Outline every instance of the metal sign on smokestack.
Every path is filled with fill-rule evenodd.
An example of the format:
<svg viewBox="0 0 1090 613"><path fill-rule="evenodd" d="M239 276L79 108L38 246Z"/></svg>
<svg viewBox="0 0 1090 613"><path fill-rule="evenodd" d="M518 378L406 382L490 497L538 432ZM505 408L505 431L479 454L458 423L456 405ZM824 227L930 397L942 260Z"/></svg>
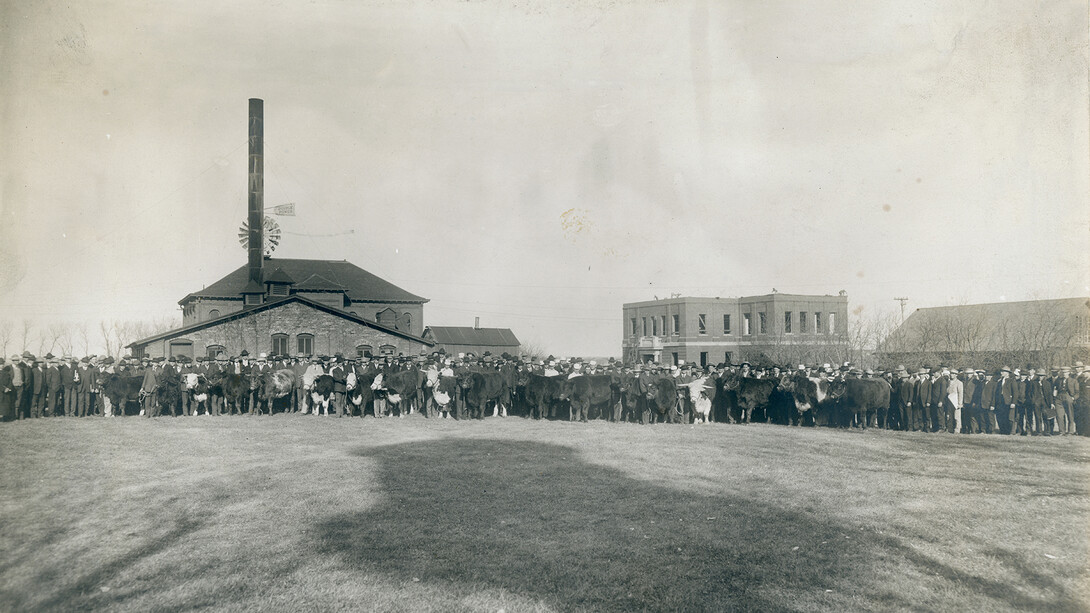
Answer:
<svg viewBox="0 0 1090 613"><path fill-rule="evenodd" d="M249 230L248 249L249 280L260 285L263 281L263 247L264 243L263 228L264 211L263 200L263 99L250 98L249 103L249 133L248 198L248 226Z"/></svg>

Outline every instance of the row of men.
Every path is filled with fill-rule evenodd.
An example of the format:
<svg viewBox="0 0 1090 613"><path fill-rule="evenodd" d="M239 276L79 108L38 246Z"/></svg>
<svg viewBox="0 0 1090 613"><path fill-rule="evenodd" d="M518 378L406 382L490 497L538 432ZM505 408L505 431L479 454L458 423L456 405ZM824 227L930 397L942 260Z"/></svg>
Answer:
<svg viewBox="0 0 1090 613"><path fill-rule="evenodd" d="M347 360L342 356L310 358L304 356L269 358L263 354L252 359L245 352L237 358L125 360L115 366L111 358L35 358L27 352L0 368L0 388L4 405L12 407L11 417L50 415L102 415L106 403L98 401L100 372L142 376L146 414L152 414L156 387L163 376L197 374L210 379L216 372L231 372L250 378L267 372L289 370L298 378L289 410L306 410L311 403L306 393L316 376L331 373L334 383L334 409L338 413L346 409L344 395L348 372L382 371L388 374L414 365L429 374L421 380L434 384L440 370L470 368L505 371L512 389L519 373L533 373L552 378L566 378L607 373L621 381L625 378L671 377L680 387L700 378L708 396L717 400L716 419L732 421L729 379L772 379L776 383L764 406L757 406L756 419L782 423L799 423L807 417L796 410L805 401L797 383L801 380L833 382L855 379L880 379L889 384L889 404L864 415L862 425L911 431L1028 434L1085 434L1086 419L1079 417L1090 409L1090 373L1082 363L1052 370L1003 368L991 373L979 369L919 368L910 372L902 366L888 371L861 371L846 364L842 367L802 365L791 371L779 367L755 368L746 363L736 366L679 366L603 364L573 360L507 360L492 356L460 355L452 358L439 353L424 357ZM257 389L250 389L248 405L237 409L252 412L258 404ZM191 395L183 396L180 407L182 414L194 414ZM220 413L215 397L204 405L207 412ZM514 388L509 399L517 405L520 397ZM617 403L636 401L619 396ZM620 383L616 387L627 389L637 387Z"/></svg>

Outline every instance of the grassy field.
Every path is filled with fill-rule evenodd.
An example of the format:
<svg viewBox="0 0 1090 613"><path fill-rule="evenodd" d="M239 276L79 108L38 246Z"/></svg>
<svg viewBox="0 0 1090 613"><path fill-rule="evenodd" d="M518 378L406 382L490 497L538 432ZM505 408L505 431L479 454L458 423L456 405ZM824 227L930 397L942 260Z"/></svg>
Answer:
<svg viewBox="0 0 1090 613"><path fill-rule="evenodd" d="M916 611L1087 610L1090 606L1090 440L1071 438L1012 438L796 429L775 426L579 424L494 418L478 421L267 417L41 420L0 425L0 610L259 610L547 611L590 610Z"/></svg>

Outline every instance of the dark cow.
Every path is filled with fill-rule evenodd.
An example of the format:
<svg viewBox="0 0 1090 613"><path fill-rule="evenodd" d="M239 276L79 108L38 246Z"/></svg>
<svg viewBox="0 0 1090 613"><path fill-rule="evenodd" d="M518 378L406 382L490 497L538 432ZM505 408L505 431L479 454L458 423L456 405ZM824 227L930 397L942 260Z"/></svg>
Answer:
<svg viewBox="0 0 1090 613"><path fill-rule="evenodd" d="M497 372L481 372L465 371L458 376L458 382L465 395L465 409L469 416L482 420L489 405L493 406L493 415L501 410L506 416L506 408L501 404L508 395L507 387L503 376Z"/></svg>
<svg viewBox="0 0 1090 613"><path fill-rule="evenodd" d="M765 411L778 382L773 379L764 379L749 377L745 377L735 374L727 378L723 389L735 391L737 404L740 412L739 419L740 423L750 423L755 410Z"/></svg>
<svg viewBox="0 0 1090 613"><path fill-rule="evenodd" d="M381 389L384 393L387 402L391 409L398 408L401 418L410 412L417 398L421 385L421 378L425 373L415 368L391 373L384 376L381 385Z"/></svg>
<svg viewBox="0 0 1090 613"><path fill-rule="evenodd" d="M795 405L796 412L792 417L792 424L797 425L831 425L835 419L837 399L830 394L830 384L827 379L819 377L807 377L801 373L790 378L790 389Z"/></svg>
<svg viewBox="0 0 1090 613"><path fill-rule="evenodd" d="M175 373L171 374L165 374L161 377L158 388L156 390L156 402L153 406L151 416L158 416L165 409L169 408L171 412L172 416L177 416L179 406L182 396L183 388L180 376Z"/></svg>
<svg viewBox="0 0 1090 613"><path fill-rule="evenodd" d="M604 414L608 409L613 396L613 392L610 375L582 375L565 380L561 383L558 399L562 401L567 400L570 406L569 411L569 421L580 420L587 423L592 407Z"/></svg>
<svg viewBox="0 0 1090 613"><path fill-rule="evenodd" d="M236 373L223 372L215 375L210 380L209 389L212 396L222 398L224 403L223 412L231 414L242 413L244 408L245 398L249 390L249 382L244 376Z"/></svg>
<svg viewBox="0 0 1090 613"><path fill-rule="evenodd" d="M848 379L841 381L834 381L830 387L831 395L838 400L838 424L843 427L850 425L853 420L865 430L868 422L867 417L868 411L888 410L891 390L890 385L883 379Z"/></svg>
<svg viewBox="0 0 1090 613"><path fill-rule="evenodd" d="M109 373L104 380L100 379L100 383L104 394L111 404L111 410L122 417L127 414L126 408L129 403L136 403L139 408L143 376L125 376Z"/></svg>
<svg viewBox="0 0 1090 613"><path fill-rule="evenodd" d="M374 395L374 391L371 387L378 372L370 371L366 372L357 372L349 375L348 379L348 383L354 383L354 386L349 385L347 390L346 413L352 416L358 408L360 417L363 417L368 406L373 403Z"/></svg>
<svg viewBox="0 0 1090 613"><path fill-rule="evenodd" d="M557 399L562 378L558 376L551 377L532 373L524 373L524 400L527 414L537 419L549 417L552 413L554 403Z"/></svg>
<svg viewBox="0 0 1090 613"><path fill-rule="evenodd" d="M328 416L334 390L334 380L332 376L327 374L323 374L315 377L311 392L311 405L316 416L320 409Z"/></svg>
<svg viewBox="0 0 1090 613"><path fill-rule="evenodd" d="M676 421L675 417L678 413L676 409L678 402L676 381L670 377L659 377L650 382L650 387L645 393L642 423L648 423Z"/></svg>

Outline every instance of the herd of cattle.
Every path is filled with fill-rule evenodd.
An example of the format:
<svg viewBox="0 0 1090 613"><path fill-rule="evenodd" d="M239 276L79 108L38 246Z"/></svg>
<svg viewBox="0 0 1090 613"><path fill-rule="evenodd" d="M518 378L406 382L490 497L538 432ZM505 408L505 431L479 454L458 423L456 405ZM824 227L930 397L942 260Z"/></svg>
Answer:
<svg viewBox="0 0 1090 613"><path fill-rule="evenodd" d="M177 415L290 412L384 417L422 412L426 417L481 418L491 415L518 415L539 419L634 421L643 423L764 422L792 425L889 428L936 431L947 430L946 420L925 414L915 420L905 414L900 381L853 372L754 373L747 367L673 371L662 368L627 368L615 363L604 367L547 369L515 361L466 363L406 362L335 363L316 361L267 364L262 360L247 369L231 368L198 372L153 366L155 385L149 388L147 372L122 369L100 375L99 381L108 414ZM970 420L971 402L965 399L966 431L1013 433L1018 429L1002 410L998 420Z"/></svg>

